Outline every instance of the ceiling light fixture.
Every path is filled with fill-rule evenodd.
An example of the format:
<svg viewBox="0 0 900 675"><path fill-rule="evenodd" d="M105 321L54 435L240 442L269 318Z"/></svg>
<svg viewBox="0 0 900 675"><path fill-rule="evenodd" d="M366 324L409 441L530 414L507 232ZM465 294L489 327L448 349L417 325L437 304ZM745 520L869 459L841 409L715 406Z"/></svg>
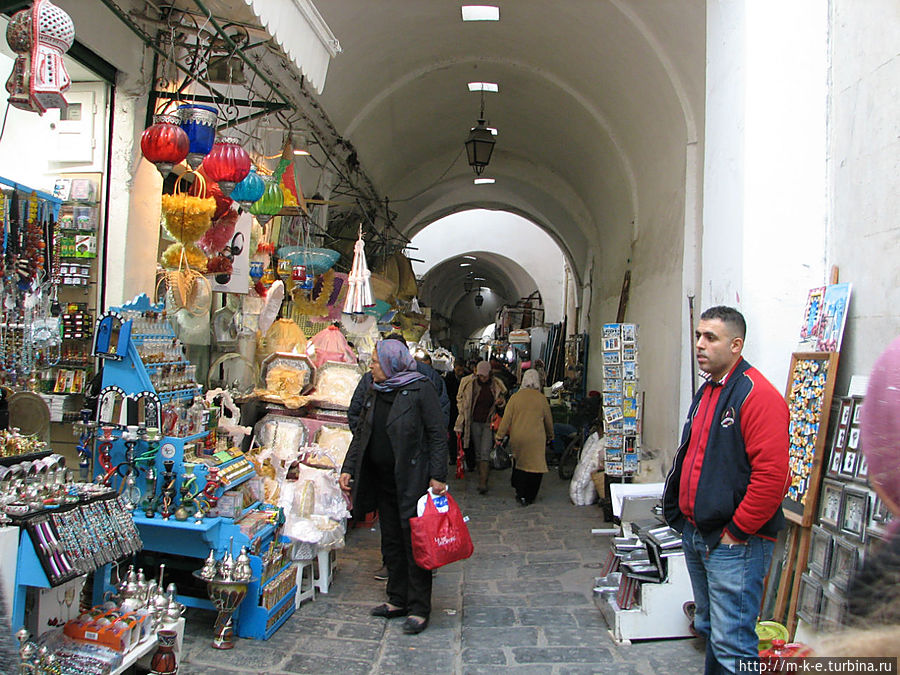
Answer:
<svg viewBox="0 0 900 675"><path fill-rule="evenodd" d="M474 277L474 280L479 281L484 281L487 279L483 277Z"/></svg>
<svg viewBox="0 0 900 675"><path fill-rule="evenodd" d="M477 178L472 182L476 185L487 184L494 184L496 179L492 178Z"/></svg>
<svg viewBox="0 0 900 675"><path fill-rule="evenodd" d="M477 260L477 258L476 256L468 255L467 255L460 256L464 259L471 260Z"/></svg>
<svg viewBox="0 0 900 675"><path fill-rule="evenodd" d="M307 150L303 149L295 149L292 153L296 156L309 156L310 154Z"/></svg>
<svg viewBox="0 0 900 675"><path fill-rule="evenodd" d="M488 5L461 5L462 21L499 21L499 7Z"/></svg>
<svg viewBox="0 0 900 675"><path fill-rule="evenodd" d="M466 262L464 263L460 263L459 266L462 267L467 267L471 266L472 263Z"/></svg>
<svg viewBox="0 0 900 675"><path fill-rule="evenodd" d="M484 92L485 91L493 93L499 93L499 86L497 83L489 82L469 82L467 85L470 92L480 91Z"/></svg>
<svg viewBox="0 0 900 675"><path fill-rule="evenodd" d="M484 90L481 90L481 105L479 118L475 127L470 130L469 136L465 143L468 163L473 169L476 176L480 176L488 165L490 161L494 146L496 141L491 133L485 126L484 111Z"/></svg>

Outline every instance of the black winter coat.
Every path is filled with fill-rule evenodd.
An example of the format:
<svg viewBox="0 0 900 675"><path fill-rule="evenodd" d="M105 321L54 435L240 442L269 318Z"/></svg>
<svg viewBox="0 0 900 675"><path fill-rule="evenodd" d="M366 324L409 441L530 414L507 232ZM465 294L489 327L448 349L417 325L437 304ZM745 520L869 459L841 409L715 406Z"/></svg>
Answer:
<svg viewBox="0 0 900 675"><path fill-rule="evenodd" d="M446 482L448 466L447 460L446 429L438 395L429 381L418 380L398 390L387 420L387 430L395 457L395 476L400 516L404 520L416 515L416 502L428 490L430 479ZM370 387L364 392L359 419L342 467L342 473L349 473L354 479L351 495L355 511L363 513L374 509L374 491L363 471L363 459L371 437L376 391Z"/></svg>

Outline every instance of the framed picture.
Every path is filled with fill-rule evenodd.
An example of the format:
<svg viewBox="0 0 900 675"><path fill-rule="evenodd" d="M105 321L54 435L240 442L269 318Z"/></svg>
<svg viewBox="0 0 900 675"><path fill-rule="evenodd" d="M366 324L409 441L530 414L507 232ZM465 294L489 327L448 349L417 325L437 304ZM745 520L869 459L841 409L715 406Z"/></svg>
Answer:
<svg viewBox="0 0 900 675"><path fill-rule="evenodd" d="M892 512L878 495L873 493L870 496L872 502L867 527L867 534L882 539L886 538L888 530L893 522L894 516Z"/></svg>
<svg viewBox="0 0 900 675"><path fill-rule="evenodd" d="M840 482L828 479L824 479L822 485L822 489L819 512L819 522L834 528L838 528L841 516L843 486Z"/></svg>
<svg viewBox="0 0 900 675"><path fill-rule="evenodd" d="M809 571L821 578L827 579L829 575L833 544L833 538L830 532L819 526L813 526L811 530L811 538L808 565Z"/></svg>
<svg viewBox="0 0 900 675"><path fill-rule="evenodd" d="M838 428L835 432L834 437L834 441L830 452L829 461L826 472L828 476L835 478L839 476L842 465L844 451L842 439L846 437L846 429L842 428Z"/></svg>
<svg viewBox="0 0 900 675"><path fill-rule="evenodd" d="M820 612L819 630L832 632L840 629L843 625L847 611L848 605L846 598L839 591L827 587L823 591Z"/></svg>
<svg viewBox="0 0 900 675"><path fill-rule="evenodd" d="M847 448L843 454L842 463L840 471L840 475L848 478L852 478L855 476L858 459L858 453L854 450Z"/></svg>
<svg viewBox="0 0 900 675"><path fill-rule="evenodd" d="M868 471L868 466L866 457L864 453L860 452L859 457L857 464L856 479L860 482L867 483Z"/></svg>
<svg viewBox="0 0 900 675"><path fill-rule="evenodd" d="M847 440L847 448L851 450L859 450L860 426L851 426L848 433Z"/></svg>
<svg viewBox="0 0 900 675"><path fill-rule="evenodd" d="M843 488L843 501L841 514L840 527L842 533L860 542L864 542L865 528L867 523L869 494L867 490L848 485Z"/></svg>
<svg viewBox="0 0 900 675"><path fill-rule="evenodd" d="M851 415L853 407L853 399L849 397L841 398L839 417L839 426L846 428L849 427L851 420Z"/></svg>
<svg viewBox="0 0 900 675"><path fill-rule="evenodd" d="M861 420L861 415L863 404L863 397L857 396L852 397L853 406L853 410L852 415L851 424L855 425L859 425Z"/></svg>
<svg viewBox="0 0 900 675"><path fill-rule="evenodd" d="M815 628L818 622L823 592L823 587L820 581L805 572L801 577L797 615Z"/></svg>
<svg viewBox="0 0 900 675"><path fill-rule="evenodd" d="M848 590L850 582L856 570L858 559L858 545L840 538L835 538L832 559L830 581L837 588L845 592Z"/></svg>

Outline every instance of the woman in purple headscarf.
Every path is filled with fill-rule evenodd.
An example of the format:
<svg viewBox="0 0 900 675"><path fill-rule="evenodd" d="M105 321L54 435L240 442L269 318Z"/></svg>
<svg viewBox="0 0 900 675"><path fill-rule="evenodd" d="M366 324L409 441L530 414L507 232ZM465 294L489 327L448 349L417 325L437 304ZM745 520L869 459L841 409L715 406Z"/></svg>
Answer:
<svg viewBox="0 0 900 675"><path fill-rule="evenodd" d="M406 616L403 631L410 634L419 633L427 627L431 609L432 573L416 565L412 554L409 521L416 513L417 500L431 487L436 494L446 493L446 435L443 415L435 388L427 378L416 370L416 363L405 344L396 340L383 340L376 345L371 362L372 386L366 391L358 424L343 464L340 480L341 489L350 494L358 511L378 510L382 540L382 551L388 571L387 591L388 602L371 609L372 615L390 618Z"/></svg>

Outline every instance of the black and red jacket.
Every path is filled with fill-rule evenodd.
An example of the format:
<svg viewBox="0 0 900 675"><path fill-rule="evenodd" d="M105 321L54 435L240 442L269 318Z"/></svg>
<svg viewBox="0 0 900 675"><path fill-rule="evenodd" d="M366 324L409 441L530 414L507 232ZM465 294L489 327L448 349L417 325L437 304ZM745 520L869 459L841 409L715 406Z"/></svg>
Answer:
<svg viewBox="0 0 900 675"><path fill-rule="evenodd" d="M725 530L738 541L745 541L753 535L774 539L785 524L781 506L789 481L789 412L783 397L759 372L741 358L722 383L706 382L693 399L672 468L666 480L663 498L664 513L668 525L681 532L687 519L694 524L711 550L718 544Z"/></svg>

